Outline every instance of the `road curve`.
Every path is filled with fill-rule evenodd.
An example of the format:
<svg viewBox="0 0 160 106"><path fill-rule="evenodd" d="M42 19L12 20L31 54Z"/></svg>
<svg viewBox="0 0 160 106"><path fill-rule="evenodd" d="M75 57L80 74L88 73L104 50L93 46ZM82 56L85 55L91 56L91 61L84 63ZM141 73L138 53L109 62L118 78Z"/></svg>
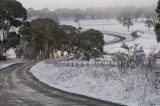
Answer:
<svg viewBox="0 0 160 106"><path fill-rule="evenodd" d="M0 70L0 106L123 106L121 105L109 102L103 101L98 100L83 96L69 93L50 87L47 85L40 82L36 79L33 76L30 72L30 68L35 64L32 63L20 63L16 64Z"/></svg>
<svg viewBox="0 0 160 106"><path fill-rule="evenodd" d="M105 43L106 44L110 44L117 43L123 41L127 40L126 39L125 37L119 35L111 34L107 34L107 35L119 38L118 40L115 40L111 42Z"/></svg>
<svg viewBox="0 0 160 106"><path fill-rule="evenodd" d="M115 37L119 38L119 39L111 41L112 42L106 42L105 45L110 44L118 43L119 42L127 40L126 39L126 37L118 35L119 34L115 34L104 32L104 34Z"/></svg>

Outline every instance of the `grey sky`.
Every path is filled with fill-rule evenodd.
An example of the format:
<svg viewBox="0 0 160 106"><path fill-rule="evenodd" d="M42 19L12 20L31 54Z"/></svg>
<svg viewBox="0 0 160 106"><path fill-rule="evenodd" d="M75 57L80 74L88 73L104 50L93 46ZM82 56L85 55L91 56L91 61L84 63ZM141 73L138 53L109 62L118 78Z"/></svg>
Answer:
<svg viewBox="0 0 160 106"><path fill-rule="evenodd" d="M134 5L139 7L140 6L146 6L154 4L156 4L158 0L17 0L19 1L27 8L32 7L36 9L41 9L46 7L52 10L56 9L57 8L79 8L84 9L90 7L101 7L114 6L118 5L122 6L127 5Z"/></svg>

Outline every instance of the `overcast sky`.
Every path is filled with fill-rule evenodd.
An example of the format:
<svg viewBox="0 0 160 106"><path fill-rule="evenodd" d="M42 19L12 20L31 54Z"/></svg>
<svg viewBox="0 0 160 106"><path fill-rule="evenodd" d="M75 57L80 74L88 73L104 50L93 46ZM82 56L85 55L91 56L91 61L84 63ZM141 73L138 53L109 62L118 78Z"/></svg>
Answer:
<svg viewBox="0 0 160 106"><path fill-rule="evenodd" d="M90 7L101 7L116 6L118 5L123 6L128 5L126 6L133 5L138 6L138 7L142 6L146 6L154 4L156 4L158 0L17 0L19 1L27 8L32 7L36 9L41 9L46 7L50 9L51 10L53 10L57 8L79 8L84 9Z"/></svg>

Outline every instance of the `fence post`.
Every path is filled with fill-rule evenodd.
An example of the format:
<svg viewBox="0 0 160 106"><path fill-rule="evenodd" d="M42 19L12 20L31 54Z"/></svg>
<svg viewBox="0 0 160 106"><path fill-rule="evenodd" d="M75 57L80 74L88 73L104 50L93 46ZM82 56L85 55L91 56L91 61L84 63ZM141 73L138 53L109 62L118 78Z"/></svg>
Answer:
<svg viewBox="0 0 160 106"><path fill-rule="evenodd" d="M109 64L110 64L111 67L111 60Z"/></svg>
<svg viewBox="0 0 160 106"><path fill-rule="evenodd" d="M83 67L83 63L81 63L82 68Z"/></svg>

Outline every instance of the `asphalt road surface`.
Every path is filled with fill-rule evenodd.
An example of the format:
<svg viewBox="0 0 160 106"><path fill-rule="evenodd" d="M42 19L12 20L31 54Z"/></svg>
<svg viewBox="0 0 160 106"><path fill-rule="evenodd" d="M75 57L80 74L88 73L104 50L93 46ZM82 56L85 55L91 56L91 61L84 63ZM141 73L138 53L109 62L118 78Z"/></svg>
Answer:
<svg viewBox="0 0 160 106"><path fill-rule="evenodd" d="M109 102L103 101L98 100L90 98L83 96L73 94L62 91L48 86L40 82L32 76L32 75L29 70L35 64L31 63L19 63L0 70L0 106L121 106L121 105Z"/></svg>
<svg viewBox="0 0 160 106"><path fill-rule="evenodd" d="M119 35L114 34L110 34L104 33L104 34L115 37L120 38L117 40L115 40L111 42L105 43L106 44L112 44L117 43L123 41L127 40L125 39L127 38Z"/></svg>

